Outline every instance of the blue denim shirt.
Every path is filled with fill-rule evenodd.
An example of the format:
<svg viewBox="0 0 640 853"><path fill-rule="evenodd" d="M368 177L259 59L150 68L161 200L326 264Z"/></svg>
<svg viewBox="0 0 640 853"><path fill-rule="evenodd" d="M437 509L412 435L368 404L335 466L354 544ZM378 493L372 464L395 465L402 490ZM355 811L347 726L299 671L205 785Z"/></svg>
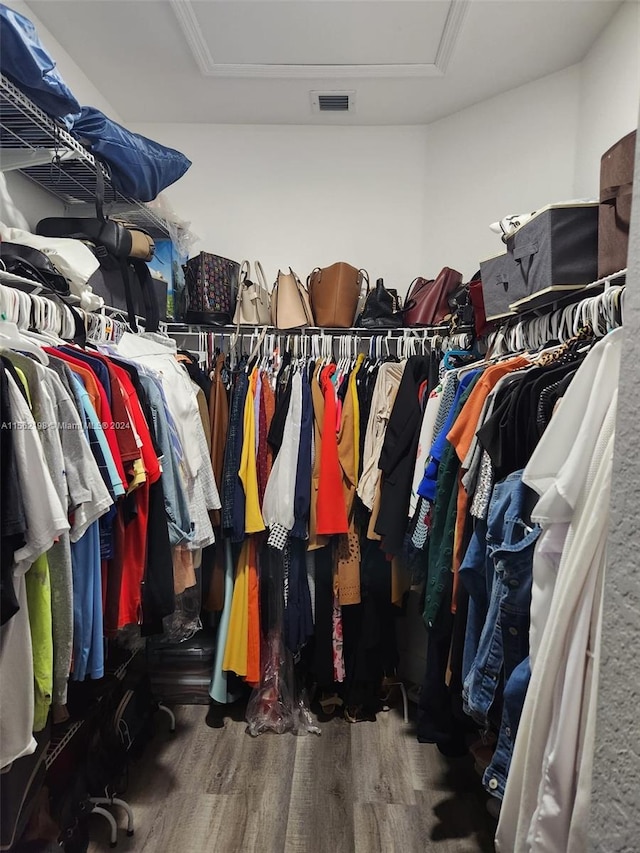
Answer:
<svg viewBox="0 0 640 853"><path fill-rule="evenodd" d="M181 544L187 544L193 537L193 527L183 482L178 468L165 407L165 400L157 380L141 371L139 375L140 382L147 395L153 419L154 432L161 454L163 492L168 525L170 543L172 547Z"/></svg>
<svg viewBox="0 0 640 853"><path fill-rule="evenodd" d="M463 697L465 712L486 728L489 724L489 714L502 679L506 683L517 665L528 656L528 649L533 551L541 528L530 525L530 513L536 499L535 495L522 481L522 470L510 475L494 487L487 521L485 574L493 565L493 576L487 612L474 656L464 680ZM476 539L472 541L461 570L461 578L471 591L475 590L474 606L482 606L477 575L482 576L482 551ZM465 647L465 661L470 660L473 649ZM467 633L469 644L475 643L475 635Z"/></svg>

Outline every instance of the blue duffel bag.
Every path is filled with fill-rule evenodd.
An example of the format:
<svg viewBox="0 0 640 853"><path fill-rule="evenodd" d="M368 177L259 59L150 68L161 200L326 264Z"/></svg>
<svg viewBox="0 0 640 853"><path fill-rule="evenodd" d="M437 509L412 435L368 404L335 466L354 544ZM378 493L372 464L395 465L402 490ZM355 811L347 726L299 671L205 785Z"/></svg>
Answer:
<svg viewBox="0 0 640 853"><path fill-rule="evenodd" d="M191 161L182 153L128 130L115 122L94 107L83 107L81 115L75 122L73 133L78 139L88 146L94 156L109 167L112 185L122 194L144 202L153 201L160 192L183 176L191 165Z"/></svg>
<svg viewBox="0 0 640 853"><path fill-rule="evenodd" d="M68 128L72 128L75 119L80 113L80 105L61 77L56 68L56 64L40 41L34 26L30 20L4 5L0 3L0 71L34 103L50 116L61 119Z"/></svg>

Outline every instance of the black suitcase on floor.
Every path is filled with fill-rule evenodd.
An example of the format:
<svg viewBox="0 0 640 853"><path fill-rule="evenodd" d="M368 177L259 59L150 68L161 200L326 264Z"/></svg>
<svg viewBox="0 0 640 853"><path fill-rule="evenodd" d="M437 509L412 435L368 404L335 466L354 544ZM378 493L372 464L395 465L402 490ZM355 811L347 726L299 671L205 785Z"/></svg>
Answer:
<svg viewBox="0 0 640 853"><path fill-rule="evenodd" d="M209 689L214 665L216 642L215 632L202 631L186 642L169 644L148 640L147 657L150 677L154 694L158 700L170 704L210 704Z"/></svg>

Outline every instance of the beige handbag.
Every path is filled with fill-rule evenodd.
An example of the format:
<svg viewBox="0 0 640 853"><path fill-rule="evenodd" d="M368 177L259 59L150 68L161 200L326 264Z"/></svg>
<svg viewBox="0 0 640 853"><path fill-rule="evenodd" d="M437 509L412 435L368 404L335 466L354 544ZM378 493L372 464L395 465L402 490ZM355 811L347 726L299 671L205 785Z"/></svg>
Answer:
<svg viewBox="0 0 640 853"><path fill-rule="evenodd" d="M251 268L249 261L243 261L240 268L238 293L233 321L237 325L250 325L265 326L269 325L271 317L270 304L270 297L262 265L258 260L254 262L256 277L255 282L250 279Z"/></svg>
<svg viewBox="0 0 640 853"><path fill-rule="evenodd" d="M315 325L308 292L294 271L289 267L289 273L278 272L276 282L272 291L271 302L271 311L272 325L279 329L290 329Z"/></svg>

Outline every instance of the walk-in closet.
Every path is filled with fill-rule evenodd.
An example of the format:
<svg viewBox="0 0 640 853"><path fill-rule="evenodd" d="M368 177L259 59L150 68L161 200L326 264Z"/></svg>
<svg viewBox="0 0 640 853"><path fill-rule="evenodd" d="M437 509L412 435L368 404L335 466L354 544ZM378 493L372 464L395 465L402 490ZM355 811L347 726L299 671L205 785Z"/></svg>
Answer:
<svg viewBox="0 0 640 853"><path fill-rule="evenodd" d="M640 310L640 168L640 3L632 0L12 0L0 4L0 850L15 853L206 853L620 853L639 849L636 755L640 574L640 459L637 453Z"/></svg>

